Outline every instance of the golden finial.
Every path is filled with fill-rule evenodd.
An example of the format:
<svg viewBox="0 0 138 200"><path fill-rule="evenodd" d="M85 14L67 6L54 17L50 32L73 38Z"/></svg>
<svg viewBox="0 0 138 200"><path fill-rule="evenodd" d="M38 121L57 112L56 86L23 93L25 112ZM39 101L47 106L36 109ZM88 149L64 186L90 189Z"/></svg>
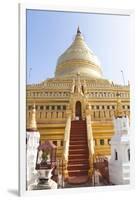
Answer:
<svg viewBox="0 0 138 200"><path fill-rule="evenodd" d="M78 26L77 30L77 34L81 34L81 32L79 26Z"/></svg>
<svg viewBox="0 0 138 200"><path fill-rule="evenodd" d="M29 125L29 130L34 131L38 130L37 129L36 116L36 107L34 102L31 113L31 119Z"/></svg>
<svg viewBox="0 0 138 200"><path fill-rule="evenodd" d="M77 42L79 40L83 40L84 39L80 30L79 26L78 25L77 32L77 33L75 37L75 41L77 38Z"/></svg>

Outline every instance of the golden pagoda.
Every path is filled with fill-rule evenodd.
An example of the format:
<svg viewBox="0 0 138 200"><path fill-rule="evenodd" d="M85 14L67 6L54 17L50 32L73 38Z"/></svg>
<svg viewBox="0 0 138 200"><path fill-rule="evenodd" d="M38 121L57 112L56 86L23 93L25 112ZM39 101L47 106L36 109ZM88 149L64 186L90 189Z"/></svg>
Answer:
<svg viewBox="0 0 138 200"><path fill-rule="evenodd" d="M35 104L33 104L31 112L31 115L29 119L29 124L27 128L27 131L37 131L37 127L36 116L36 111Z"/></svg>
<svg viewBox="0 0 138 200"><path fill-rule="evenodd" d="M46 140L51 140L57 147L57 159L64 159L65 163L65 167L64 171L66 176L71 176L75 170L73 167L75 161L79 163L79 157L85 164L84 156L88 161L86 170L82 169L82 174L90 172L93 155L107 156L111 154L110 141L114 131L112 119L116 112L118 104L116 102L121 100L121 111L126 115L130 116L130 99L129 95L130 89L129 85L119 85L114 83L103 77L102 68L100 62L97 57L87 45L79 28L79 26L74 40L67 50L58 58L54 77L46 80L38 84L27 85L27 125L28 127L32 111L31 109L35 100L36 115L37 127L40 133L40 139L42 143ZM120 96L116 96L119 92ZM85 148L85 153L82 148Z"/></svg>

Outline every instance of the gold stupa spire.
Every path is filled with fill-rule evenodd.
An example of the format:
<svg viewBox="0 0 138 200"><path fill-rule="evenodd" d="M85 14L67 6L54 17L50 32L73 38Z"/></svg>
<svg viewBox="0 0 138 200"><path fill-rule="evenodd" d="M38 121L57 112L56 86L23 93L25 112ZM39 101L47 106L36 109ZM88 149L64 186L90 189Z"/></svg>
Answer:
<svg viewBox="0 0 138 200"><path fill-rule="evenodd" d="M103 78L102 72L101 65L99 60L92 50L87 45L79 27L80 26L76 27L76 34L74 39L72 43L61 55L58 59L56 68L55 75L57 77L76 77L76 73L80 72L82 76L88 77L96 79Z"/></svg>
<svg viewBox="0 0 138 200"><path fill-rule="evenodd" d="M36 109L35 104L34 102L31 113L31 117L29 125L29 130L34 131L38 130L37 129L36 116Z"/></svg>
<svg viewBox="0 0 138 200"><path fill-rule="evenodd" d="M77 34L81 34L81 32L79 26L78 26L77 30Z"/></svg>

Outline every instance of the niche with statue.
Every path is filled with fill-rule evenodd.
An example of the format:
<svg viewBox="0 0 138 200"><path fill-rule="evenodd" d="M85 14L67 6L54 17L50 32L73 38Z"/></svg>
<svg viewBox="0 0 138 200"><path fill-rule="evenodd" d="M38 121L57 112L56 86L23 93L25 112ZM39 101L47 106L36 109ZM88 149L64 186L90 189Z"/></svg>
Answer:
<svg viewBox="0 0 138 200"><path fill-rule="evenodd" d="M54 168L56 165L56 145L53 144L52 141L46 140L44 143L40 144L39 149L38 147L38 151L37 160L36 169L47 169Z"/></svg>
<svg viewBox="0 0 138 200"><path fill-rule="evenodd" d="M52 143L53 142L48 140L41 144L40 145L38 149L37 161L36 165L36 169L38 173L39 179L38 186L37 184L37 189L44 189L57 188L57 183L53 180L51 178L54 174L54 173L56 166L56 146Z"/></svg>

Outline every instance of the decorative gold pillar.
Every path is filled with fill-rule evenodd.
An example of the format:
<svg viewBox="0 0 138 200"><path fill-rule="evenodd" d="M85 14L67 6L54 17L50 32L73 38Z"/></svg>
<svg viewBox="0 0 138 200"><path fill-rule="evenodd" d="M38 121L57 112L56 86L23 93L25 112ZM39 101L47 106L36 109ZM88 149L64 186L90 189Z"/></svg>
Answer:
<svg viewBox="0 0 138 200"><path fill-rule="evenodd" d="M88 176L91 177L93 173L93 164L94 148L93 135L91 123L91 109L90 105L87 105L86 112L85 111L86 115L86 118L87 132L88 148L89 150L89 167Z"/></svg>
<svg viewBox="0 0 138 200"><path fill-rule="evenodd" d="M104 140L104 145L108 145L108 139L106 137Z"/></svg>
<svg viewBox="0 0 138 200"><path fill-rule="evenodd" d="M100 144L100 139L98 139L100 138L96 139L97 142L97 146L101 145Z"/></svg>
<svg viewBox="0 0 138 200"><path fill-rule="evenodd" d="M63 152L62 161L63 159L62 167L64 178L65 179L69 178L68 177L68 172L67 168L68 164L68 160L69 146L70 137L71 121L71 114L72 114L71 110L66 110L66 114L67 118L65 130L64 137L64 143Z"/></svg>
<svg viewBox="0 0 138 200"><path fill-rule="evenodd" d="M36 112L35 103L32 108L31 115L30 123L29 124L29 128L28 126L29 129L34 131L37 130L36 116Z"/></svg>

